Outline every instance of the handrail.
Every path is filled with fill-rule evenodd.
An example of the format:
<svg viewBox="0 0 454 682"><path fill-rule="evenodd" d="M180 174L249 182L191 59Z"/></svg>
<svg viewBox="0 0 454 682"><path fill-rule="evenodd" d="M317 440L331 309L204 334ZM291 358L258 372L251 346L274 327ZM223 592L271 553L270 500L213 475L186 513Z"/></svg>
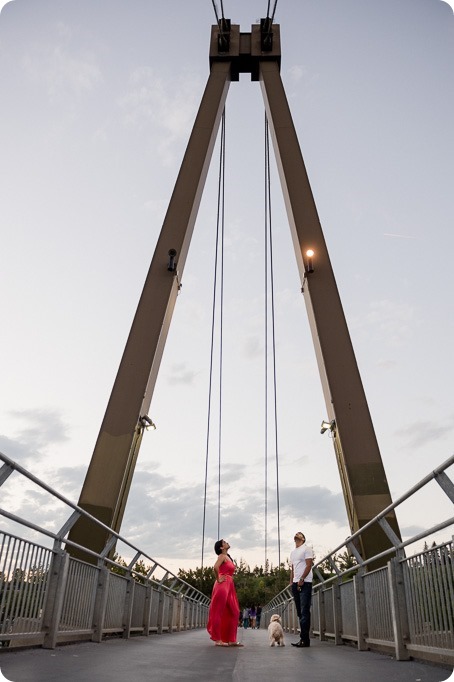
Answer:
<svg viewBox="0 0 454 682"><path fill-rule="evenodd" d="M168 577L173 578L188 588L194 588L191 585L134 545L118 533L51 487L16 462L0 451L0 458L7 467L16 471L71 508L79 514L89 519L103 529L108 531L110 535L115 537L136 552L136 556L141 556L154 563L154 568L158 567L162 569ZM64 535L53 533L0 508L0 515L49 537L59 542L76 547L93 556L123 569L127 572L135 572L130 568L119 565L106 557L65 538ZM208 596L196 589L198 597L197 601L208 604L210 600ZM164 585L161 580L160 587L168 592L177 593L175 589ZM62 529L69 531L68 524L65 524ZM150 577L146 579L158 584L156 580ZM195 601L195 597L190 597Z"/></svg>
<svg viewBox="0 0 454 682"><path fill-rule="evenodd" d="M415 493L436 477L436 475L444 471L454 463L454 454L442 464L422 479L408 491L391 504L389 505L352 535L347 538L345 542L341 544L335 549L330 552L322 561L323 562L330 556L346 546L346 542L351 543L365 531L380 519L384 518L387 514L405 501ZM415 537L416 541L417 540L422 538ZM376 559L383 555L377 555Z"/></svg>
<svg viewBox="0 0 454 682"><path fill-rule="evenodd" d="M366 530L385 517L391 511L404 502L447 469L454 464L454 454L427 475L390 505L384 509L371 520L325 556L314 565L314 570L326 561L331 559L339 550L346 548ZM363 568L369 564L405 548L409 545L454 524L454 516L425 530L404 541L395 544L387 550L365 560L360 563L324 580L318 571L320 582L315 588L327 585ZM263 611L265 612L286 601L293 599L289 585L282 590L264 607ZM441 486L445 493L449 498L449 493Z"/></svg>

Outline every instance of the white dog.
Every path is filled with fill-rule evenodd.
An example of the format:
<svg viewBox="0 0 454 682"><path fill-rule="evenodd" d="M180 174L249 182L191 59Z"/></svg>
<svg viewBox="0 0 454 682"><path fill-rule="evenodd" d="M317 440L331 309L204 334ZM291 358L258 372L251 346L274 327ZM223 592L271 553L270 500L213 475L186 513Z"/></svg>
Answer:
<svg viewBox="0 0 454 682"><path fill-rule="evenodd" d="M284 633L281 624L281 619L278 614L274 614L271 618L270 623L268 627L268 633L270 645L274 647L277 642L277 646L285 646L284 639Z"/></svg>

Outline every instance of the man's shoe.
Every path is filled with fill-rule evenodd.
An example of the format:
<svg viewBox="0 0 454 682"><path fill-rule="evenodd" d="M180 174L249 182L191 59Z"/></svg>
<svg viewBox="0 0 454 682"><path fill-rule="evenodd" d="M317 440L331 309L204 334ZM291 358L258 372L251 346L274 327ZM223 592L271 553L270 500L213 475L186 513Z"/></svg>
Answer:
<svg viewBox="0 0 454 682"><path fill-rule="evenodd" d="M305 648L310 647L310 642L304 642L300 640L299 642L295 643L291 643L292 646L299 648Z"/></svg>

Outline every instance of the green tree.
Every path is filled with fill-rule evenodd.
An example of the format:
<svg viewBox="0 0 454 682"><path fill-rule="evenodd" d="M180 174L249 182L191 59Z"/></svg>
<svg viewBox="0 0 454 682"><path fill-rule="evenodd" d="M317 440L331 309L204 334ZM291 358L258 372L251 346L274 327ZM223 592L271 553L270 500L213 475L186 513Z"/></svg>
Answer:
<svg viewBox="0 0 454 682"><path fill-rule="evenodd" d="M243 559L235 563L236 567L234 578L238 599L241 607L266 604L269 600L289 584L289 567L282 563L279 567L272 567L267 570L261 566L255 566L253 571ZM215 576L212 568L197 569L187 571L183 569L179 569L178 576L208 596L211 596Z"/></svg>
<svg viewBox="0 0 454 682"><path fill-rule="evenodd" d="M197 568L193 570L189 570L179 569L177 576L207 596L211 596L212 589L215 575L212 567L205 567L203 568Z"/></svg>

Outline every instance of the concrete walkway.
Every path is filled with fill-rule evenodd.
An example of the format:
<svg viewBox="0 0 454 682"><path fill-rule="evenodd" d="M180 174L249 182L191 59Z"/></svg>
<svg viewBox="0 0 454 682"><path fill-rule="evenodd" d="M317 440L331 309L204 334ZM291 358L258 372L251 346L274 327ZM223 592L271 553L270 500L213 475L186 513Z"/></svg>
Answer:
<svg viewBox="0 0 454 682"><path fill-rule="evenodd" d="M33 649L0 652L0 682L5 678L13 682L161 682L186 680L193 682L338 682L344 680L351 682L441 682L449 678L454 682L453 670L415 661L397 662L389 656L370 652L359 652L352 647L313 640L310 649L297 649L289 645L296 638L286 634L286 648L269 648L266 630L255 631L239 629L239 640L244 642L244 648L228 648L216 647L209 641L205 630L133 638L129 640L111 639L100 644L86 643L62 646L54 650Z"/></svg>

